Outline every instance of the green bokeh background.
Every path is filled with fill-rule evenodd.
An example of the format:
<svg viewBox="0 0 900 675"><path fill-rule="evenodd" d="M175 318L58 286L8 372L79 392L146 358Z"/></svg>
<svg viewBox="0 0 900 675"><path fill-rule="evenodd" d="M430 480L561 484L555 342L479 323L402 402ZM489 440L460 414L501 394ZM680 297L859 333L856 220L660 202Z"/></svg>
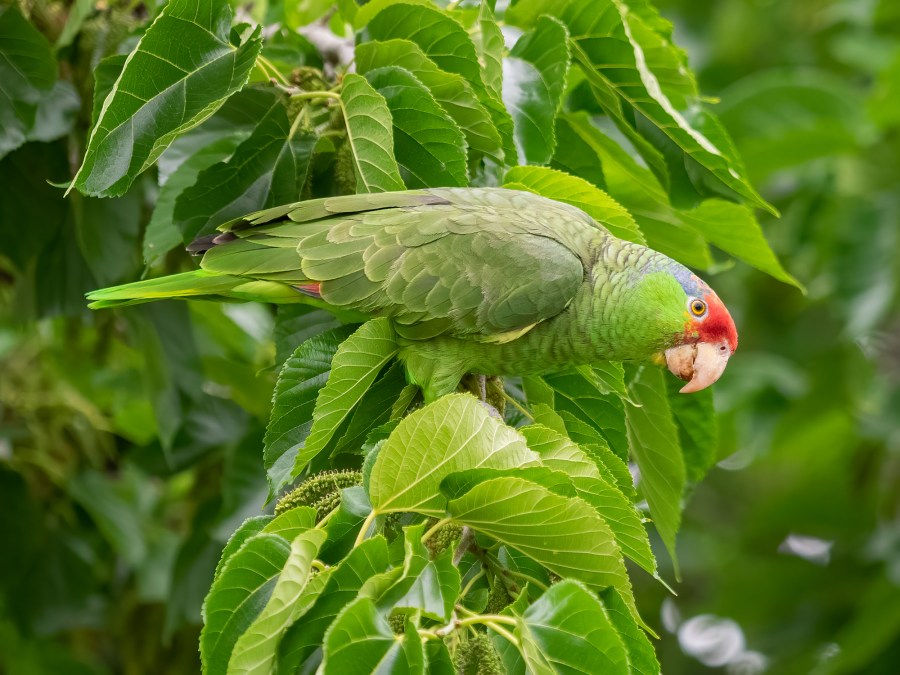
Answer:
<svg viewBox="0 0 900 675"><path fill-rule="evenodd" d="M676 596L636 573L638 604L662 637L657 645L664 673L799 673L895 673L900 671L900 142L900 4L892 0L658 0L658 7L675 25L675 42L685 48L705 94L722 99L716 109L737 143L752 179L783 217L759 216L774 249L808 291L807 295L740 264L724 263L709 278L734 313L742 345L716 390L722 461L690 497L679 542L681 577ZM0 664L11 673L195 672L199 608L223 541L245 516L256 513L266 491L258 454L274 374L271 314L264 308L172 303L88 317L80 297L88 288L140 276L135 244L153 182L146 175L124 199L113 202L75 197L77 207L57 209L58 193L43 180L65 180L69 171L55 144L31 144L0 162L0 217L47 223L67 234L21 276L11 271L32 247L47 244L24 230L0 243ZM112 219L122 225L98 258L117 262L93 268L78 253L92 242L88 224ZM785 550L789 535L821 539L819 555L812 560ZM704 663L733 648L731 665L713 668ZM700 631L697 616L731 620ZM663 577L675 577L659 546ZM158 428L153 410L172 411ZM159 394L151 402L144 394L148 381Z"/></svg>

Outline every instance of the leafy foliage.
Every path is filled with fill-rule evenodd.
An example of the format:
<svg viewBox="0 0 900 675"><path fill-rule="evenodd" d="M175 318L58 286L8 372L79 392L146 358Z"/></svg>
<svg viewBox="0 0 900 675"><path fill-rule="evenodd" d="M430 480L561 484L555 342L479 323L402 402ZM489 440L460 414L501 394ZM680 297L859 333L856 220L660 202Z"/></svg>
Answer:
<svg viewBox="0 0 900 675"><path fill-rule="evenodd" d="M0 523L15 552L0 563L0 665L11 672L203 671L207 673L393 672L631 673L696 672L664 630L691 637L669 614L661 629L654 611L677 576L676 537L684 529L682 606L740 615L790 672L853 672L893 660L900 619L879 604L897 596L891 460L895 447L897 254L896 219L898 60L897 19L884 1L852 25L843 40L805 35L806 55L831 50L836 72L750 72L746 64L780 51L795 38L779 26L746 37L732 33L763 21L738 0L723 1L699 79L672 38L672 25L646 0L520 0L508 3L413 0L258 2L91 3L78 1L16 4L0 11L0 408ZM749 339L717 394L682 397L660 369L610 363L489 384L484 401L462 391L423 405L396 358L400 344L390 319L328 314L318 307L221 304L161 305L86 316L82 292L149 274L194 268L179 246L249 211L312 198L423 187L484 185L531 191L579 207L620 238L643 243L710 275L742 263L719 278ZM775 546L796 528L843 541L839 580L758 554L760 542ZM742 484L711 468L734 451L761 463ZM786 214L773 240L811 291L807 298L779 283L804 288L779 260L764 234L777 208ZM660 2L699 31L711 23L695 3ZM823 627L812 628L795 606L817 606ZM842 647L832 660L813 656L826 638ZM747 508L744 540L726 529ZM860 106L862 80L873 82L867 111ZM698 81L722 96L718 107L699 92ZM102 649L84 656L105 621ZM710 606L706 583L728 590ZM815 590L830 583L838 589L826 603ZM790 614L805 630L783 630ZM880 373L865 358L889 364Z"/></svg>

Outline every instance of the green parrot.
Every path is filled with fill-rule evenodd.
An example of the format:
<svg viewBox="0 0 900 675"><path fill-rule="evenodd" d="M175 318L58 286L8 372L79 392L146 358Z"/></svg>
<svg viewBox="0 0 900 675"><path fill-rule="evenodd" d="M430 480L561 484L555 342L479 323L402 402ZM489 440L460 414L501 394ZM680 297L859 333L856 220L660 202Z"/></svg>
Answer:
<svg viewBox="0 0 900 675"><path fill-rule="evenodd" d="M499 375L539 374L600 361L664 362L675 375L688 382L680 391L687 393L703 389L718 380L738 343L734 322L725 306L708 285L679 263L642 245L620 240L581 210L531 193L499 188L441 188L316 199L268 209L222 224L220 233L195 240L187 249L201 256L200 270L89 292L90 308L116 307L166 298L230 299L278 303L307 303L365 317L388 317L393 323L408 379L422 388L427 402L456 389L464 374Z"/></svg>

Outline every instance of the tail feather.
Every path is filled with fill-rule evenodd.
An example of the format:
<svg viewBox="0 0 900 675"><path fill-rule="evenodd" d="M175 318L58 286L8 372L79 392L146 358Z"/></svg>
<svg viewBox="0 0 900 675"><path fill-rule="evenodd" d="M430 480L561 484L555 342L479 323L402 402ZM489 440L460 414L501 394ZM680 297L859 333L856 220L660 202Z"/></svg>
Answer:
<svg viewBox="0 0 900 675"><path fill-rule="evenodd" d="M223 275L201 270L197 270L155 279L151 279L93 291L86 295L91 309L99 309L132 305L167 298L179 298L195 296L223 295L227 297L235 287L246 284L247 280L236 276Z"/></svg>

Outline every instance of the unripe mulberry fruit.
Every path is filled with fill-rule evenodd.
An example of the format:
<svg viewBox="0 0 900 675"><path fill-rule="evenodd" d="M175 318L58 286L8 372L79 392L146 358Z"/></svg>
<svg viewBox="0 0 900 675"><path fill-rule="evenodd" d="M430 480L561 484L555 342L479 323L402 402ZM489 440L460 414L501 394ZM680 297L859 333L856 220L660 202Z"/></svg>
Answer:
<svg viewBox="0 0 900 675"><path fill-rule="evenodd" d="M506 672L498 655L489 637L485 633L480 633L475 636L470 636L467 641L458 646L455 656L455 667L458 675L502 675Z"/></svg>
<svg viewBox="0 0 900 675"><path fill-rule="evenodd" d="M433 558L452 546L460 539L462 532L462 527L453 523L448 523L431 535L426 542L426 546L429 550Z"/></svg>
<svg viewBox="0 0 900 675"><path fill-rule="evenodd" d="M343 471L328 471L313 475L283 497L278 503L275 510L276 515L301 506L308 506L317 510L317 520L322 518L339 505L341 497L341 490L361 484L361 472L349 470Z"/></svg>

